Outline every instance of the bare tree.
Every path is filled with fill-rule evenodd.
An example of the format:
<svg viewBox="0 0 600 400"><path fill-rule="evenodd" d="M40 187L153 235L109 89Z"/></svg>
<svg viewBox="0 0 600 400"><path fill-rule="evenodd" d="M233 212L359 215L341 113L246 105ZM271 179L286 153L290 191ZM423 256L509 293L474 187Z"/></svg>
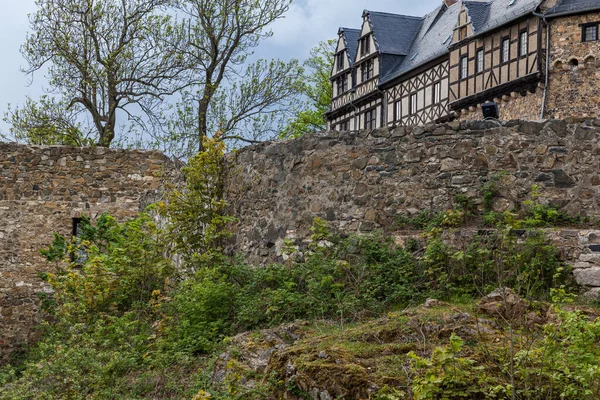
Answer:
<svg viewBox="0 0 600 400"><path fill-rule="evenodd" d="M96 145L109 146L116 134L118 113L123 113L130 119L140 123L156 117L156 107L163 98L181 89L189 79L183 79L188 69L182 56L173 50L173 45L184 39L181 31L171 27L169 15L161 12L172 0L37 0L38 9L30 18L30 32L21 50L29 65L23 72L30 75L48 65L49 89L62 97L68 108L77 108L87 111L90 120L97 133Z"/></svg>

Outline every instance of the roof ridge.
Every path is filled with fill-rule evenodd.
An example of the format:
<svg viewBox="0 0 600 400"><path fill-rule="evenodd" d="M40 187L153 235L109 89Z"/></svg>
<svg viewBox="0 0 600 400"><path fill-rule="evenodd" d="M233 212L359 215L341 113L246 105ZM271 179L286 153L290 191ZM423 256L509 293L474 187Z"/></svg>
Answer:
<svg viewBox="0 0 600 400"><path fill-rule="evenodd" d="M398 14L386 12L377 11L373 11L365 9L363 13L375 14L387 16L401 17L413 19L418 20L422 20L425 18L423 17L414 16L402 14Z"/></svg>
<svg viewBox="0 0 600 400"><path fill-rule="evenodd" d="M463 2L468 9L468 4L469 4L476 5L474 4L481 5L486 7L490 7L492 4L492 2L482 1L464 0Z"/></svg>

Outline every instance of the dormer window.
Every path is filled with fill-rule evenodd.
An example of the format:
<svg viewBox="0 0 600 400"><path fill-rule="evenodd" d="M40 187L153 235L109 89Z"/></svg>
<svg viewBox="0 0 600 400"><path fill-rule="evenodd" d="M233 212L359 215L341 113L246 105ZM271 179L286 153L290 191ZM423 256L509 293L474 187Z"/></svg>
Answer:
<svg viewBox="0 0 600 400"><path fill-rule="evenodd" d="M361 81L364 82L370 79L374 76L374 70L373 61L372 59L365 62L361 65Z"/></svg>
<svg viewBox="0 0 600 400"><path fill-rule="evenodd" d="M342 52L341 52L337 54L337 70L340 70L344 69L344 60L345 54L343 50Z"/></svg>
<svg viewBox="0 0 600 400"><path fill-rule="evenodd" d="M361 38L360 42L360 46L361 56L366 54L370 53L370 41L368 36L364 36L366 37Z"/></svg>
<svg viewBox="0 0 600 400"><path fill-rule="evenodd" d="M336 79L337 93L337 95L341 95L347 91L347 74L344 74Z"/></svg>

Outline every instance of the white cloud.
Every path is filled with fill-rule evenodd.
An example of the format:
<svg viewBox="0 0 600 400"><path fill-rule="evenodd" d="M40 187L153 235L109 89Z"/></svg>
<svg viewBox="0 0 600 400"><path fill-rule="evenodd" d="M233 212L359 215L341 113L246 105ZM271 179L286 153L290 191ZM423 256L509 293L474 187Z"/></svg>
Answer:
<svg viewBox="0 0 600 400"><path fill-rule="evenodd" d="M285 17L275 22L272 27L274 34L261 48L258 53L263 57L279 55L284 58L293 57L304 59L311 48L315 46L319 41L337 37L337 28L342 27L360 28L362 23L361 15L364 9L410 15L422 16L440 5L442 0L424 0L417 2L413 0L372 0L368 2L364 0L298 0L293 3Z"/></svg>

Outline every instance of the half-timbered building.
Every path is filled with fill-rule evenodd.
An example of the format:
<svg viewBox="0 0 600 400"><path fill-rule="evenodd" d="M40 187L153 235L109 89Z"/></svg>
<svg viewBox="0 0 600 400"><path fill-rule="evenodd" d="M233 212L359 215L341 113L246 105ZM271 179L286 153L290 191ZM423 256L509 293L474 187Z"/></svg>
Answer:
<svg viewBox="0 0 600 400"><path fill-rule="evenodd" d="M584 116L600 115L600 77L600 0L443 0L438 8L423 17L390 14L364 10L361 30L340 28L338 46L332 71L333 95L332 107L327 115L329 129L342 130L368 129L399 124L415 125L456 119L481 119L481 104L493 101L499 104L501 119L537 119L547 117ZM566 91L570 96L560 96Z"/></svg>

